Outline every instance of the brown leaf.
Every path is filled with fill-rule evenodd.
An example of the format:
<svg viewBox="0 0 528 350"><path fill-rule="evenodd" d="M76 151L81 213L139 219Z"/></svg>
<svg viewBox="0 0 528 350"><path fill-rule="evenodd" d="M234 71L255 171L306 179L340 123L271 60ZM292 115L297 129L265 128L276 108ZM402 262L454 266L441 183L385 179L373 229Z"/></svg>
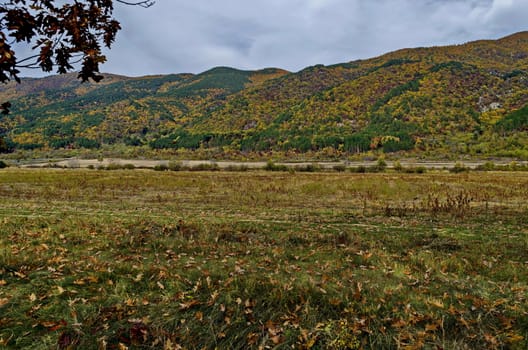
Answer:
<svg viewBox="0 0 528 350"><path fill-rule="evenodd" d="M283 342L283 337L279 335L275 336L270 338L274 345L277 345Z"/></svg>
<svg viewBox="0 0 528 350"><path fill-rule="evenodd" d="M431 332L429 331L433 332L437 330L438 330L438 325L434 324L427 324L425 329L426 331L427 332Z"/></svg>
<svg viewBox="0 0 528 350"><path fill-rule="evenodd" d="M15 276L22 278L26 278L27 276L23 273L16 271L14 272Z"/></svg>
<svg viewBox="0 0 528 350"><path fill-rule="evenodd" d="M181 312L182 311L187 310L195 306L200 304L200 302L196 300L192 300L184 303L179 303Z"/></svg>

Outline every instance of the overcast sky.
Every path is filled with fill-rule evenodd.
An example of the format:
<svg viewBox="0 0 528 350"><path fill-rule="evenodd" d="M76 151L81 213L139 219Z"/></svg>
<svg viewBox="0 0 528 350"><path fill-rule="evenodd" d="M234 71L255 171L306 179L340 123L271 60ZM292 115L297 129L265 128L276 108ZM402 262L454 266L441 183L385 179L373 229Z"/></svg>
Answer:
<svg viewBox="0 0 528 350"><path fill-rule="evenodd" d="M153 7L146 9L116 4L115 15L123 27L112 50L107 53L108 60L101 71L132 76L163 73L200 72L216 66L229 66L242 69L257 69L277 66L294 72L314 64L331 64L372 57L401 48L453 44L479 39L495 39L516 32L528 29L528 0L221 0L157 0Z"/></svg>

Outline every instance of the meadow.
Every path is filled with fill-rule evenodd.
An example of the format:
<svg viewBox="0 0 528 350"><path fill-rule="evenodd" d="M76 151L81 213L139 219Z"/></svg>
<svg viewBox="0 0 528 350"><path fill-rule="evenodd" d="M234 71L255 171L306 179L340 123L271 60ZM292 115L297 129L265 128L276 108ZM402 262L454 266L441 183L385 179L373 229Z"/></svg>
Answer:
<svg viewBox="0 0 528 350"><path fill-rule="evenodd" d="M313 173L256 171L232 172L156 172L151 170L25 169L0 169L0 347L16 349L435 349L527 349L528 341L528 172L428 172L423 174L326 172Z"/></svg>

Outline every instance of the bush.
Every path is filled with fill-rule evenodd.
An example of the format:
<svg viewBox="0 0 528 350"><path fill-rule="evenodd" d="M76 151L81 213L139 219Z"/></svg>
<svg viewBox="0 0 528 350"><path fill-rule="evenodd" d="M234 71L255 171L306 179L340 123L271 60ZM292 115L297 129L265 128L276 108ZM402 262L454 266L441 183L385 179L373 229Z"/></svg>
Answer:
<svg viewBox="0 0 528 350"><path fill-rule="evenodd" d="M383 158L379 158L377 161L376 167L379 169L381 170L379 171L384 171L386 169L387 165L386 161Z"/></svg>
<svg viewBox="0 0 528 350"><path fill-rule="evenodd" d="M361 165L355 168L351 168L351 171L357 173L365 173L367 172L367 168L364 166Z"/></svg>
<svg viewBox="0 0 528 350"><path fill-rule="evenodd" d="M490 161L489 161L485 163L477 166L476 169L476 170L483 171L490 171L495 170L496 167L494 163Z"/></svg>
<svg viewBox="0 0 528 350"><path fill-rule="evenodd" d="M306 164L308 165L300 166L296 166L295 169L296 171L303 172L314 172L322 170L318 164Z"/></svg>
<svg viewBox="0 0 528 350"><path fill-rule="evenodd" d="M454 166L454 167L449 169L449 172L453 173L457 173L468 172L470 169L463 164L464 163L457 162Z"/></svg>
<svg viewBox="0 0 528 350"><path fill-rule="evenodd" d="M285 165L278 165L276 164L272 161L268 161L265 167L264 166L264 170L271 171L287 171L289 170L287 166Z"/></svg>
<svg viewBox="0 0 528 350"><path fill-rule="evenodd" d="M249 170L249 167L246 165L230 165L225 168L226 171L239 172L244 172Z"/></svg>
<svg viewBox="0 0 528 350"><path fill-rule="evenodd" d="M333 168L334 171L339 172L345 172L346 170L346 166L344 165L335 165Z"/></svg>
<svg viewBox="0 0 528 350"><path fill-rule="evenodd" d="M106 170L117 170L122 169L122 166L120 164L116 163L111 163L106 166Z"/></svg>
<svg viewBox="0 0 528 350"><path fill-rule="evenodd" d="M403 170L405 173L416 174L422 174L427 172L427 171L426 167L422 166L418 166L416 167L410 167L406 168Z"/></svg>
<svg viewBox="0 0 528 350"><path fill-rule="evenodd" d="M189 170L192 171L216 171L220 170L218 164L214 163L202 163L190 168Z"/></svg>
<svg viewBox="0 0 528 350"><path fill-rule="evenodd" d="M169 167L165 164L159 164L154 167L155 172L156 171L168 171L169 169Z"/></svg>
<svg viewBox="0 0 528 350"><path fill-rule="evenodd" d="M395 161L393 165L393 169L398 172L404 171L403 170L404 168L403 167L399 161Z"/></svg>
<svg viewBox="0 0 528 350"><path fill-rule="evenodd" d="M179 162L174 162L170 161L168 165L169 170L174 171L178 171L182 170L182 164Z"/></svg>

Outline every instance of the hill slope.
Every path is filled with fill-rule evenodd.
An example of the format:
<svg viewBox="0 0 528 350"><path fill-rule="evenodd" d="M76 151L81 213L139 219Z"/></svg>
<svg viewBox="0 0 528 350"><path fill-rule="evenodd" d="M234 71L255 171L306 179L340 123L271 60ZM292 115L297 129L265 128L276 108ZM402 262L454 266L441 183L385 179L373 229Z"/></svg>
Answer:
<svg viewBox="0 0 528 350"><path fill-rule="evenodd" d="M102 85L81 86L71 80L54 77L26 81L15 91L10 85L0 93L0 100L10 99L15 106L12 115L0 119L0 133L14 147L98 147L102 145L123 143L133 146L147 145L153 149L173 148L212 149L221 152L316 152L329 156L369 152L404 152L426 156L466 154L477 156L515 156L528 159L528 32L522 32L495 41L485 40L447 47L404 49L371 59L327 66L313 66L296 73L273 69L250 72L221 67L196 75L186 74L137 78L113 76Z"/></svg>

